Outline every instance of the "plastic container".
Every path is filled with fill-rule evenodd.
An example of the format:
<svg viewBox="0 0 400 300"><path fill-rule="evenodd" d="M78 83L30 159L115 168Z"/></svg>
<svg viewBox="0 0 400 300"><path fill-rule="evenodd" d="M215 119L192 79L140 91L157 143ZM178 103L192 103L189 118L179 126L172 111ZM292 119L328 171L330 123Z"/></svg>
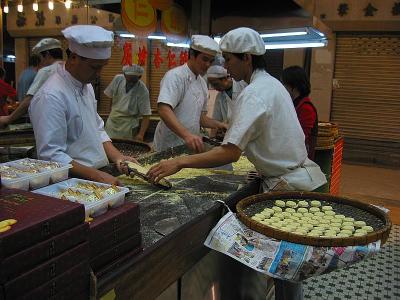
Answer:
<svg viewBox="0 0 400 300"><path fill-rule="evenodd" d="M58 163L59 167L48 168L39 166L42 165L51 164L51 162L46 161L27 158L22 159L11 162L11 163L16 164L19 166L26 167L23 162L27 162L29 164L34 165L32 166L38 165L39 171L42 173L49 174L50 176L50 183L54 183L62 181L68 179L68 175L69 169L73 167L72 166L71 164L66 164Z"/></svg>
<svg viewBox="0 0 400 300"><path fill-rule="evenodd" d="M91 190L77 187L79 183L87 183L92 184L103 187L109 188L113 187L111 185L80 179L72 178L65 181L60 182L34 191L36 193L47 195L52 197L61 198L60 192L64 190L69 189L79 192L82 194L87 194L87 198L76 198L73 196L67 196L66 198L70 201L75 202L79 202L85 206L85 212L86 216L97 216L102 214L106 212L109 207L115 207L119 206L123 204L125 200L125 195L130 189L123 187L117 187L118 191L114 194L110 195L103 194L101 199L91 200L89 199L94 197L95 193Z"/></svg>
<svg viewBox="0 0 400 300"><path fill-rule="evenodd" d="M2 175L1 185L7 188L12 188L24 190L29 190L29 176L28 176L23 173L17 173L12 171L10 172L14 174L18 177L14 178L8 178L4 175L6 171L2 169L5 166L10 166L10 164L8 163L3 163L1 164L0 165L0 172Z"/></svg>

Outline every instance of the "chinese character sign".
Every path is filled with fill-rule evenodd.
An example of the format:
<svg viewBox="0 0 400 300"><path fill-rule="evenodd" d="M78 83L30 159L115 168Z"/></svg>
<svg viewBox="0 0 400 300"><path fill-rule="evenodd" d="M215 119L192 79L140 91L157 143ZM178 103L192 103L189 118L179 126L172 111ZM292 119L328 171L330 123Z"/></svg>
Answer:
<svg viewBox="0 0 400 300"><path fill-rule="evenodd" d="M163 63L163 58L162 60L160 49L158 48L157 47L156 52L154 55L154 64L157 69L160 68L161 63Z"/></svg>
<svg viewBox="0 0 400 300"><path fill-rule="evenodd" d="M141 47L143 48L139 47L138 58L138 65L143 66L146 64L146 61L148 53L146 48L145 46Z"/></svg>
<svg viewBox="0 0 400 300"><path fill-rule="evenodd" d="M175 53L170 50L169 49L167 56L168 64L168 68L170 69L176 66L177 65L176 62L176 57Z"/></svg>
<svg viewBox="0 0 400 300"><path fill-rule="evenodd" d="M123 46L123 50L124 52L123 57L121 63L121 65L132 65L132 43L130 42L125 42Z"/></svg>

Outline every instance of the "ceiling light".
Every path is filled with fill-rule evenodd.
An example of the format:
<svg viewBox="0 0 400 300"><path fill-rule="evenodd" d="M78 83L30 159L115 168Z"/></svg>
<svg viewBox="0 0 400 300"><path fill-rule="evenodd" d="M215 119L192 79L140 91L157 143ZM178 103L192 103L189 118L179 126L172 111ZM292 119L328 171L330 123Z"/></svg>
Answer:
<svg viewBox="0 0 400 300"><path fill-rule="evenodd" d="M146 38L150 39L161 40L166 40L166 36L162 35L154 34L152 35L150 35Z"/></svg>
<svg viewBox="0 0 400 300"><path fill-rule="evenodd" d="M281 49L300 48L318 47L322 47L326 46L326 43L320 42L312 42L308 43L285 43L267 44L265 45L265 49Z"/></svg>
<svg viewBox="0 0 400 300"><path fill-rule="evenodd" d="M3 10L5 14L9 13L8 1L6 1L4 5Z"/></svg>
<svg viewBox="0 0 400 300"><path fill-rule="evenodd" d="M134 34L130 34L123 33L119 34L120 37L127 38L133 38L136 36Z"/></svg>
<svg viewBox="0 0 400 300"><path fill-rule="evenodd" d="M190 45L185 43L175 43L169 42L168 41L167 46L172 47L188 48L190 48Z"/></svg>
<svg viewBox="0 0 400 300"><path fill-rule="evenodd" d="M70 10L71 6L72 1L70 0L66 0L65 2L65 6L68 10L69 8Z"/></svg>
<svg viewBox="0 0 400 300"><path fill-rule="evenodd" d="M35 2L32 4L32 8L35 12L38 11L38 4L39 3Z"/></svg>
<svg viewBox="0 0 400 300"><path fill-rule="evenodd" d="M51 0L48 2L48 6L49 10L54 10L54 2Z"/></svg>
<svg viewBox="0 0 400 300"><path fill-rule="evenodd" d="M297 31L295 32L281 32L265 34L260 34L260 35L262 38L267 37L279 37L294 36L298 36L305 35L308 33L305 31Z"/></svg>
<svg viewBox="0 0 400 300"><path fill-rule="evenodd" d="M22 0L20 4L18 4L17 9L18 12L22 13L23 11L23 7Z"/></svg>

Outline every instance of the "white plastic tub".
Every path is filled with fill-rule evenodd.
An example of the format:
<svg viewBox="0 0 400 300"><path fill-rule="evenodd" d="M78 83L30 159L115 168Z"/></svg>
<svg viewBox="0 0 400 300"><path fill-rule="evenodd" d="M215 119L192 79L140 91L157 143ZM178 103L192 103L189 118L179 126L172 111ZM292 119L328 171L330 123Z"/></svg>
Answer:
<svg viewBox="0 0 400 300"><path fill-rule="evenodd" d="M3 169L3 168L11 165L8 163L1 163L0 166L0 173L2 174L2 178L1 182L2 186L3 186L7 188L12 188L24 190L29 190L29 176L24 175L23 173L19 173L12 171L8 171ZM8 178L4 176L5 172L9 172L14 175L18 177L15 178Z"/></svg>
<svg viewBox="0 0 400 300"><path fill-rule="evenodd" d="M88 196L87 200L80 198L75 198L72 196L67 197L68 200L74 202L79 202L85 206L85 212L86 216L97 216L102 214L106 212L109 207L116 207L123 204L125 199L125 195L130 189L123 187L117 187L118 191L114 194L108 195L103 194L103 198L96 200L88 199L94 195L93 191L86 189L79 188L77 187L79 183L88 183L109 188L111 188L111 185L81 179L71 178L71 179L54 184L34 191L34 192L58 198L61 198L60 192L69 188L75 191L78 191L84 194L87 194Z"/></svg>
<svg viewBox="0 0 400 300"><path fill-rule="evenodd" d="M27 166L23 164L26 162L32 165L38 165L41 173L48 174L50 175L50 183L54 183L62 181L68 179L69 168L73 168L71 164L67 164L57 163L59 167L47 168L39 165L39 164L43 165L50 164L52 163L47 161L41 160L37 160L28 158L24 158L24 159L17 160L12 162L12 163L17 165L18 166L26 167Z"/></svg>

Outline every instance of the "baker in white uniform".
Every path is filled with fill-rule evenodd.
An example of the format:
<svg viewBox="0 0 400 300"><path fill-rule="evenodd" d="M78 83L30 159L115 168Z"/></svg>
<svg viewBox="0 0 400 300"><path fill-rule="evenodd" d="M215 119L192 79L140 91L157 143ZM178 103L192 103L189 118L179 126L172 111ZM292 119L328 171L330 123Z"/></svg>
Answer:
<svg viewBox="0 0 400 300"><path fill-rule="evenodd" d="M183 65L170 70L165 74L160 84L160 91L158 99L158 110L161 120L157 126L154 139L154 147L156 151L162 151L175 146L185 144L194 151L199 152L204 151L204 147L200 133L200 126L208 128L227 128L225 124L207 117L207 109L208 91L206 81L202 78L210 66L219 50L218 45L214 40L207 36L201 35L193 35L191 39L191 47L189 50L189 59L187 63Z"/></svg>
<svg viewBox="0 0 400 300"><path fill-rule="evenodd" d="M27 113L31 100L35 94L51 75L56 71L58 64L63 63L63 52L60 41L56 39L52 38L44 38L37 43L32 49L32 53L40 56L41 58L40 68L36 75L34 80L30 86L25 96L15 111L11 114L7 116L0 117L0 128L12 123Z"/></svg>
<svg viewBox="0 0 400 300"><path fill-rule="evenodd" d="M144 70L140 65L134 65L130 66L125 66L122 68L123 74L116 75L103 93L112 99L112 109L106 123L105 129L108 135L112 138L133 139L143 141L144 135L149 125L151 112L149 92L144 83L140 80ZM139 121L142 116L141 125Z"/></svg>
<svg viewBox="0 0 400 300"><path fill-rule="evenodd" d="M71 171L73 176L89 179L94 181L115 184L120 184L116 178L97 169L107 165L110 160L120 166L120 162L127 160L136 161L132 158L124 156L114 147L104 129L104 124L97 112L97 103L91 83L107 63L111 55L111 47L113 43L113 33L98 26L88 25L77 25L69 27L62 31L69 44L67 52L68 58L65 64L59 64L56 71L45 83L33 98L29 108L29 112L34 131L38 155L39 159L49 160L73 164Z"/></svg>
<svg viewBox="0 0 400 300"><path fill-rule="evenodd" d="M204 153L180 157L175 159L163 161L149 170L148 175L151 179L157 181L164 177L175 173L184 168L204 168L213 167L237 161L243 152L254 165L263 178L263 188L265 192L272 191L292 190L311 191L326 183L326 179L318 165L308 159L304 139L304 135L288 92L280 82L265 71L266 64L263 56L265 52L264 42L257 32L249 28L238 28L227 33L221 40L220 45L225 61L225 66L232 77L236 80L244 80L249 84L238 97L232 118L232 123L225 136L222 145ZM277 299L302 299L302 293L301 284L292 283L275 279Z"/></svg>
<svg viewBox="0 0 400 300"><path fill-rule="evenodd" d="M244 81L237 81L233 79L229 76L227 71L224 67L217 65L212 65L207 71L207 79L209 84L219 92L216 97L214 105L213 116L214 119L228 124L231 122L232 115L234 107L234 103L241 92L248 84Z"/></svg>

